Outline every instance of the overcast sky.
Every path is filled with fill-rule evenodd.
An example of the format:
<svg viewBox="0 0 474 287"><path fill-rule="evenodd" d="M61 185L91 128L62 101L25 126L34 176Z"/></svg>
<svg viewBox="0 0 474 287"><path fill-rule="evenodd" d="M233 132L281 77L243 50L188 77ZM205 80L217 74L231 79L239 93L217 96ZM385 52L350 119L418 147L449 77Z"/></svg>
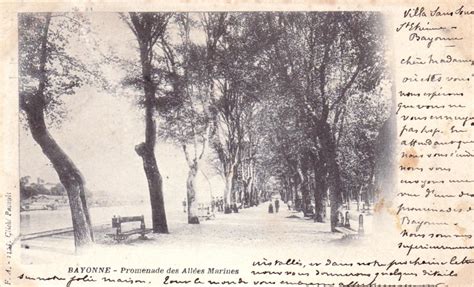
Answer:
<svg viewBox="0 0 474 287"><path fill-rule="evenodd" d="M144 124L141 112L127 95L118 95L105 91L97 91L95 87L84 86L75 95L64 98L65 105L69 111L68 118L60 128L49 131L82 172L90 190L102 190L111 195L123 196L132 194L133 197L148 198L148 190L141 159L134 151L134 146L144 140ZM186 179L188 169L181 149L169 143L158 143L156 150L157 161L164 180L165 199L169 204L180 205L185 196ZM112 47L119 56L138 59L133 35L121 21L116 14L105 13L92 15L93 31ZM49 182L60 182L51 165L27 130L21 128L20 135L20 176L40 177ZM203 171L211 177L212 192L218 195L222 193L223 185L219 176L214 176L212 170L204 163ZM209 183L201 174L198 179L198 195L205 201L209 193ZM93 52L83 52L93 50L86 39L80 39L80 45L74 45L74 49L79 49L85 59L93 57ZM108 66L107 71L118 79L126 72L118 68ZM109 48L100 46L105 51Z"/></svg>

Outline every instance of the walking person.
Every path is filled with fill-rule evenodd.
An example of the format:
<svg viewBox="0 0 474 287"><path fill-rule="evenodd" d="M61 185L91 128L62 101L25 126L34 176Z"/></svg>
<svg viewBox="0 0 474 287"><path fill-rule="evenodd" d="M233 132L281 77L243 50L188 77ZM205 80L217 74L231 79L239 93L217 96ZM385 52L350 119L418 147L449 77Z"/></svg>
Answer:
<svg viewBox="0 0 474 287"><path fill-rule="evenodd" d="M211 201L211 212L214 213L216 204L216 201L214 196L212 196Z"/></svg>
<svg viewBox="0 0 474 287"><path fill-rule="evenodd" d="M222 197L221 197L219 201L219 211L222 212L224 211L224 201Z"/></svg>
<svg viewBox="0 0 474 287"><path fill-rule="evenodd" d="M274 205L270 202L268 209L268 213L274 213L273 206Z"/></svg>
<svg viewBox="0 0 474 287"><path fill-rule="evenodd" d="M278 199L277 199L275 199L275 212L278 213L279 209L279 204L280 206L279 201Z"/></svg>

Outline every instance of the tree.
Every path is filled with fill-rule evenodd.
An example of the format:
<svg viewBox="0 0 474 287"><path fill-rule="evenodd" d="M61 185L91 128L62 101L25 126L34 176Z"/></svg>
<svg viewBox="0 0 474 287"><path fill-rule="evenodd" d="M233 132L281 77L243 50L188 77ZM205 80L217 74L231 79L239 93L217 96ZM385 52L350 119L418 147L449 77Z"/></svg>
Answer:
<svg viewBox="0 0 474 287"><path fill-rule="evenodd" d="M37 194L37 191L30 186L29 185L30 176L25 176L20 178L20 199L22 200L27 199Z"/></svg>
<svg viewBox="0 0 474 287"><path fill-rule="evenodd" d="M234 185L239 167L239 160L246 158L244 147L251 148L256 138L251 136L246 128L253 123L252 115L256 108L265 83L265 72L259 60L262 52L268 44L264 31L259 30L258 25L261 21L262 13L236 13L230 15L225 23L224 35L217 51L218 66L217 67L216 88L219 94L214 103L216 113L214 124L216 132L212 144L221 164L221 169L225 182L224 198L225 204L225 212L230 212L229 208L235 201L236 190Z"/></svg>
<svg viewBox="0 0 474 287"><path fill-rule="evenodd" d="M77 32L79 27L83 24L83 19L74 19L63 14L19 14L19 63L20 83L19 87L20 107L24 114L27 125L33 137L52 164L62 184L66 189L70 205L76 250L89 245L93 242L93 236L90 217L85 196L85 182L83 176L72 160L49 133L47 119L51 124L59 122L65 115L62 105L61 96L74 94L78 87L84 84L90 74L89 70L77 60L66 52L69 44L68 39L71 35Z"/></svg>
<svg viewBox="0 0 474 287"><path fill-rule="evenodd" d="M155 63L159 60L154 49L158 41L164 36L171 14L167 13L137 13L131 12L128 17L122 14L122 18L134 34L137 40L139 49L141 69L140 78L135 82L143 89L144 95L143 103L145 111L145 141L135 146L136 153L142 158L149 189L152 214L153 233L168 233L168 229L163 196L163 187L162 178L158 168L156 158L154 153L155 149L157 133L156 124L156 114L157 108L167 108L162 105L158 96L158 86L163 75L161 70L156 68L160 63Z"/></svg>
<svg viewBox="0 0 474 287"><path fill-rule="evenodd" d="M186 185L188 224L199 224L198 211L196 197L196 179L201 161L205 153L211 130L211 115L213 92L214 56L215 44L209 43L205 46L191 43L190 38L191 29L196 27L198 22L187 14L177 14L174 19L181 38L179 43L170 43L170 39L162 38L162 46L167 64L169 84L180 103L163 113L164 127L161 131L162 136L175 142L182 147L189 170ZM210 37L220 37L213 32Z"/></svg>
<svg viewBox="0 0 474 287"><path fill-rule="evenodd" d="M344 187L338 155L336 125L348 98L356 92L369 92L379 86L384 68L381 25L381 18L375 13L347 13L341 12L319 13L310 12L281 14L273 19L269 19L273 26L281 32L280 42L274 46L273 53L282 89L288 95L298 98L309 123L311 123L314 142L312 149L317 151L318 159L327 171L327 181L330 192L331 212L331 230L335 231L338 210L342 204L344 192ZM322 177L326 172L318 172Z"/></svg>

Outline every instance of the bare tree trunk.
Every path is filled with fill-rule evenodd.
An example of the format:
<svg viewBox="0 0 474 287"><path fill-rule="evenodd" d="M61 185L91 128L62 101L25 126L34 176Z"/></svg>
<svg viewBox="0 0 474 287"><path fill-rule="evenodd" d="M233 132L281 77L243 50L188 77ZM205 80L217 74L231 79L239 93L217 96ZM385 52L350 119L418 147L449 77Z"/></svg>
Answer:
<svg viewBox="0 0 474 287"><path fill-rule="evenodd" d="M301 207L302 207L303 214L305 217L308 216L310 203L308 185L308 181L306 171L303 166L299 166L298 168L298 172L300 180L299 189L301 192L302 199L302 203Z"/></svg>
<svg viewBox="0 0 474 287"><path fill-rule="evenodd" d="M238 172L237 173L237 168L235 165L234 169L232 181L232 185L230 197L230 205L231 211L234 211L233 205L237 203L238 201L239 192L240 188L239 183L237 176Z"/></svg>
<svg viewBox="0 0 474 287"><path fill-rule="evenodd" d="M293 202L294 210L299 211L301 210L301 202L300 202L298 193L299 189L299 177L296 173L293 177L292 185L293 193Z"/></svg>
<svg viewBox="0 0 474 287"><path fill-rule="evenodd" d="M331 229L332 233L336 231L337 218L337 214L338 210L342 204L343 189L339 166L337 162L337 158L334 135L331 132L329 124L326 122L320 123L320 131L318 134L318 138L321 144L322 148L322 154L324 154L324 158L327 165L328 173L328 177L330 188L330 194L329 198L331 205L330 217Z"/></svg>
<svg viewBox="0 0 474 287"><path fill-rule="evenodd" d="M247 186L246 195L246 201L247 207L250 206L250 201L249 196L252 192L254 184L253 186L253 178L250 178L249 182Z"/></svg>
<svg viewBox="0 0 474 287"><path fill-rule="evenodd" d="M308 171L307 166L305 161L304 163L304 159L299 158L297 162L297 166L298 182L298 190L301 194L301 200L302 198L301 206L303 213L305 217L308 215L311 203L311 201L309 197L309 183L307 171Z"/></svg>
<svg viewBox="0 0 474 287"><path fill-rule="evenodd" d="M346 197L347 209L350 210L351 208L351 203L353 195L349 187L349 190L346 191Z"/></svg>
<svg viewBox="0 0 474 287"><path fill-rule="evenodd" d="M199 163L202 158L204 154L206 145L204 140L201 153L198 157L196 153L193 159L191 159L188 153L186 144L182 145L185 157L189 167L187 182L187 202L188 224L200 224L199 219L197 203L196 194L196 177L199 170ZM209 184L210 192L211 199L213 199L210 182L207 176L202 172ZM195 152L197 148L196 141L194 146Z"/></svg>
<svg viewBox="0 0 474 287"><path fill-rule="evenodd" d="M255 206L257 206L259 203L259 189L260 189L257 185L253 185L250 191L250 207Z"/></svg>
<svg viewBox="0 0 474 287"><path fill-rule="evenodd" d="M147 148L145 142L136 146L135 149L138 155L142 157L144 169L148 184L150 197L152 216L153 233L168 233L168 229L167 224L166 215L164 207L164 203L162 187L162 178L157 166L156 159L154 154L154 150Z"/></svg>
<svg viewBox="0 0 474 287"><path fill-rule="evenodd" d="M231 195L232 190L233 176L233 169L231 169L231 171L225 175L225 181L224 200L224 213L229 214L227 213L231 213L231 209L230 209L232 202L232 197L231 199L232 193Z"/></svg>
<svg viewBox="0 0 474 287"><path fill-rule="evenodd" d="M93 242L93 236L88 208L85 200L84 181L80 172L72 161L51 136L46 127L45 123L43 110L41 106L34 103L30 102L28 107L23 107L26 113L29 126L33 137L52 164L62 184L66 189L70 205L72 221L76 250L89 245Z"/></svg>
<svg viewBox="0 0 474 287"><path fill-rule="evenodd" d="M326 214L325 204L327 187L326 184L326 171L324 166L324 162L321 161L321 157L317 163L316 159L316 155L312 154L313 167L315 176L315 187L314 191L315 205L315 209L314 222L324 222Z"/></svg>
<svg viewBox="0 0 474 287"><path fill-rule="evenodd" d="M194 165L190 167L188 174L187 183L187 193L188 223L191 224L200 224L197 210L196 191L196 176L198 171L198 167L197 163L194 163Z"/></svg>
<svg viewBox="0 0 474 287"><path fill-rule="evenodd" d="M316 187L314 192L315 200L315 210L314 221L317 222L324 222L325 220L326 215L325 204L325 198L324 194L325 190L325 185L324 183L323 185L321 180L318 185Z"/></svg>
<svg viewBox="0 0 474 287"><path fill-rule="evenodd" d="M287 203L288 205L288 201L293 201L293 192L291 178L287 175L285 175L285 190Z"/></svg>
<svg viewBox="0 0 474 287"><path fill-rule="evenodd" d="M363 184L359 184L361 185L357 188L356 201L356 210L359 211L360 211L361 195L361 191L363 187Z"/></svg>
<svg viewBox="0 0 474 287"><path fill-rule="evenodd" d="M149 189L152 213L153 233L168 233L168 229L164 204L162 185L162 178L158 168L154 151L156 140L156 123L154 118L155 110L155 95L156 89L151 76L151 56L146 45L140 44L140 54L142 66L142 77L144 82L145 102L145 141L135 147L137 154L142 158L144 170L146 175Z"/></svg>

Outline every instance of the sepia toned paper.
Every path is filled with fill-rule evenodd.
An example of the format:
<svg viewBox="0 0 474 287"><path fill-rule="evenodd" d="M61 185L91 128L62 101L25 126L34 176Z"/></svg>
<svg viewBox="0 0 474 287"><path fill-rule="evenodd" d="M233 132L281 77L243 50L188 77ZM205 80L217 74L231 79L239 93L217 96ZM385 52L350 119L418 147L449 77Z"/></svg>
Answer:
<svg viewBox="0 0 474 287"><path fill-rule="evenodd" d="M470 1L366 1L224 1L54 2L1 2L1 93L0 100L2 216L1 286L456 286L473 286L473 138L474 117L472 108L473 48L472 28L474 8ZM155 158L162 185L163 203L159 203L158 178L153 176L150 149ZM146 36L146 23L154 23L157 34ZM140 50L140 41L153 41L149 51ZM36 101L43 80L43 102ZM318 220L318 203L327 216ZM44 115L45 128L38 124L37 115ZM332 197L340 187L341 201ZM47 26L47 42L40 42ZM151 93L146 83L157 83ZM80 187L75 195L70 194L78 182ZM92 232L83 229L89 219ZM157 102L147 111L148 100ZM46 53L41 69L41 50Z"/></svg>

